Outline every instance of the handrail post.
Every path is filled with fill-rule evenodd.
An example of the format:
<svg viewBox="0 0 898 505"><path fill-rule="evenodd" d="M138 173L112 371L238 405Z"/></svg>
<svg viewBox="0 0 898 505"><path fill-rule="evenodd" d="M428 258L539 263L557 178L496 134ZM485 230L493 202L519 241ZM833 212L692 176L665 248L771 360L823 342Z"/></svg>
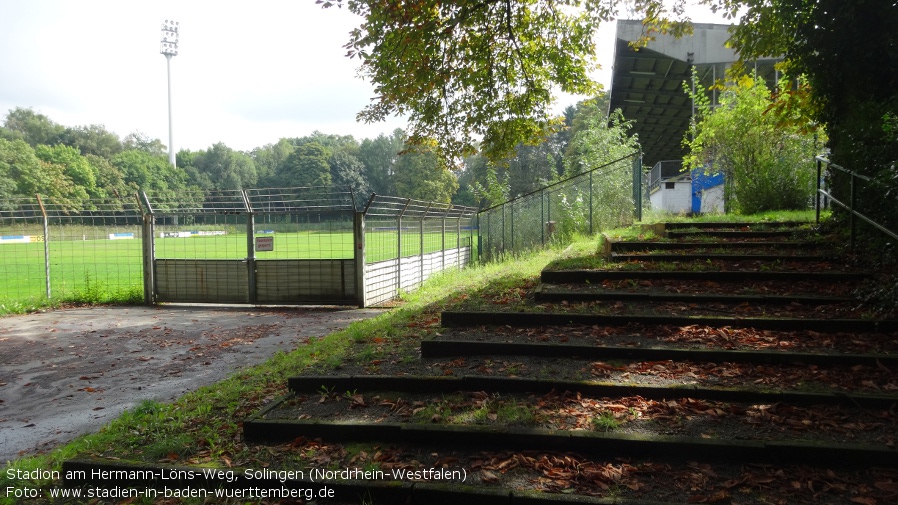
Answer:
<svg viewBox="0 0 898 505"><path fill-rule="evenodd" d="M821 158L817 157L816 162L817 175L816 182L815 204L816 218L816 224L819 225L820 221L821 204L820 200L821 196L820 192L821 188L822 164Z"/></svg>
<svg viewBox="0 0 898 505"><path fill-rule="evenodd" d="M854 251L856 240L856 229L855 212L856 202L855 181L855 177L852 172L850 175L850 210L849 214L850 236L850 248Z"/></svg>

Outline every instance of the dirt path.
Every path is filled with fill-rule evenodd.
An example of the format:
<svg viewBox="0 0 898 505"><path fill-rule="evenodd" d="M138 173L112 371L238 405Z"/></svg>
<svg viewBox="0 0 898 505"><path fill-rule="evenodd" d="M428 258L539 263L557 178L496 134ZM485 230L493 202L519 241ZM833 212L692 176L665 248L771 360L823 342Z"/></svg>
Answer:
<svg viewBox="0 0 898 505"><path fill-rule="evenodd" d="M167 305L156 307L104 307L69 309L0 319L0 464L19 456L51 449L84 433L94 431L127 409L144 400L169 401L187 392L226 378L239 368L261 363L278 351L289 351L307 342L309 337L322 336L355 322L383 312L375 309L316 308L262 308L241 306Z"/></svg>

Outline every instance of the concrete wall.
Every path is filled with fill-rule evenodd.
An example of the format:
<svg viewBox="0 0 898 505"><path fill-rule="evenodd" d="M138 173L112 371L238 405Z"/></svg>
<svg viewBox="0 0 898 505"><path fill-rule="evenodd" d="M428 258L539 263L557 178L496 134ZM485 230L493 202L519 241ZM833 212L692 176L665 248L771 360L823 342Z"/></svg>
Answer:
<svg viewBox="0 0 898 505"><path fill-rule="evenodd" d="M667 189L667 185L672 181L662 181L660 190L655 192L650 195L650 202L653 210L659 210L677 214L687 214L692 212L692 186L691 181L687 180L682 182L673 182L674 189Z"/></svg>
<svg viewBox="0 0 898 505"><path fill-rule="evenodd" d="M647 42L647 48L665 55L686 62L688 53L693 53L693 63L698 65L702 64L732 62L738 59L734 50L724 46L729 37L729 25L698 23L694 23L694 36L683 37L678 39L669 35L656 35L655 40ZM641 21L635 20L618 20L617 25L617 38L629 41L637 41L643 34L643 26Z"/></svg>
<svg viewBox="0 0 898 505"><path fill-rule="evenodd" d="M724 213L724 185L720 183L720 185L705 189L702 191L701 204L701 213Z"/></svg>
<svg viewBox="0 0 898 505"><path fill-rule="evenodd" d="M472 260L472 248L469 246L438 251L418 256L412 256L366 264L364 285L366 302L368 306L377 305L397 297L400 291L412 291L431 276L445 269L462 268Z"/></svg>

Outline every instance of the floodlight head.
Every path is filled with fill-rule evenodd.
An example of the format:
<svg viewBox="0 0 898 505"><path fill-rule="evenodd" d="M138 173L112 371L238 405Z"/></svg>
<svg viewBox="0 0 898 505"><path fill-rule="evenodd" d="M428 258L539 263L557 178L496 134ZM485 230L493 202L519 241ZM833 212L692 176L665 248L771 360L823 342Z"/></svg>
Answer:
<svg viewBox="0 0 898 505"><path fill-rule="evenodd" d="M166 55L166 57L176 56L178 53L179 27L179 23L171 20L165 20L162 26L162 33L160 53Z"/></svg>

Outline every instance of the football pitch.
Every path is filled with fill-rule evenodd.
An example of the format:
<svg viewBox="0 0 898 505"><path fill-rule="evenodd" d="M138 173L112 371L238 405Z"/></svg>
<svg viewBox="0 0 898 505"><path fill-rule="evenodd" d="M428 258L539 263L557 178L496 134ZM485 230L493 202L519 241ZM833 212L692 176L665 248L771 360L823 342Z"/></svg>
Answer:
<svg viewBox="0 0 898 505"><path fill-rule="evenodd" d="M118 299L143 292L143 241L135 235L134 239L58 240L51 239L46 245L48 251L51 295L53 299L62 300L94 299L98 301ZM154 238L155 258L160 259L245 259L256 238L267 237L272 241L272 251L254 251L257 261L285 259L352 259L356 246L352 232L306 232L258 234L249 243L246 234L196 235L178 237ZM0 244L0 302L46 299L46 277L45 244L41 242ZM455 248L458 239L455 233L425 232L423 238L418 232L367 231L366 236L366 262L370 263L394 258L438 251L444 247ZM464 234L460 239L467 242L469 235Z"/></svg>

